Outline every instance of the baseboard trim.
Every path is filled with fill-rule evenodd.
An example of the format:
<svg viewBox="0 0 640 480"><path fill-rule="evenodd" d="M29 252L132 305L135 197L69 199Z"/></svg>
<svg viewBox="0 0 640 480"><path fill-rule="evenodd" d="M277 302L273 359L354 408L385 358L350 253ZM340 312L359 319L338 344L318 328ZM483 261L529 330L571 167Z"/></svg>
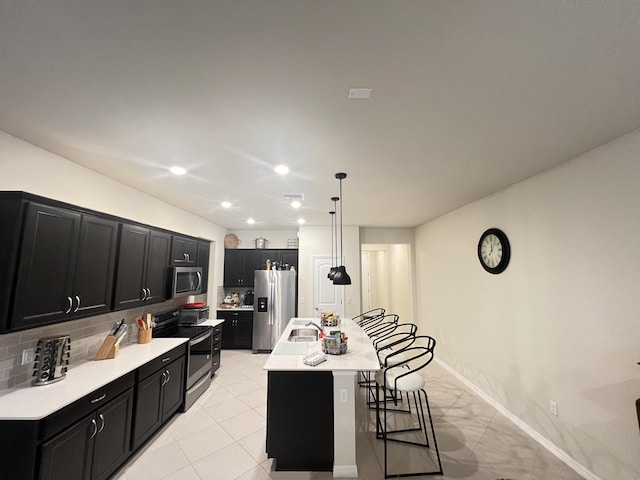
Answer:
<svg viewBox="0 0 640 480"><path fill-rule="evenodd" d="M587 480L603 480L586 468L549 440L517 417L509 411L502 405L479 388L465 377L460 374L445 362L436 357L435 361L439 364L471 390L494 408L524 432L573 470L582 476Z"/></svg>
<svg viewBox="0 0 640 480"><path fill-rule="evenodd" d="M358 472L357 465L334 465L333 472L333 477L358 477Z"/></svg>

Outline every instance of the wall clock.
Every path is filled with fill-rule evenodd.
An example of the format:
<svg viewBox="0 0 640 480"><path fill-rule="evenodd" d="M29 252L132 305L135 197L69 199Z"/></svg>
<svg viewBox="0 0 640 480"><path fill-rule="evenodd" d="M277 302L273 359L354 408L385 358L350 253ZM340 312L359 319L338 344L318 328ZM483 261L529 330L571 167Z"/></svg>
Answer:
<svg viewBox="0 0 640 480"><path fill-rule="evenodd" d="M497 274L501 273L507 268L510 258L510 246L509 241L505 233L499 229L495 228L490 228L483 233L480 238L477 249L479 261L484 269L491 274Z"/></svg>

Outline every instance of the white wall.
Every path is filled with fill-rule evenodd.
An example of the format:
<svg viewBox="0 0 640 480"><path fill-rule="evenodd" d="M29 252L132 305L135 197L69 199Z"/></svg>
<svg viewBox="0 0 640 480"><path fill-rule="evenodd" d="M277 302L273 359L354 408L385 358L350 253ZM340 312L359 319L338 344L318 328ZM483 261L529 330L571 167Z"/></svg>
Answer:
<svg viewBox="0 0 640 480"><path fill-rule="evenodd" d="M640 478L640 438L634 403L640 395L640 306L640 130L564 164L416 228L417 301L423 329L438 339L437 356L601 479L630 480ZM479 265L476 250L480 234L489 227L503 228L510 240L512 252L510 265L502 275L489 275ZM549 399L557 401L559 417L549 414Z"/></svg>
<svg viewBox="0 0 640 480"><path fill-rule="evenodd" d="M302 226L299 230L299 238L298 313L299 317L315 317L316 313L312 304L313 299L312 268L312 256L324 256L331 257L331 226ZM360 255L359 232L358 227L345 225L343 233L344 259L346 269L352 281L351 285L344 286L345 311L344 318L351 318L361 313Z"/></svg>
<svg viewBox="0 0 640 480"><path fill-rule="evenodd" d="M288 241L297 239L298 232L297 229L285 230L270 230L248 229L246 230L230 230L229 233L235 234L240 241L238 248L241 249L255 249L255 239L261 237L269 241L266 248L283 249L288 248Z"/></svg>
<svg viewBox="0 0 640 480"><path fill-rule="evenodd" d="M144 223L213 241L210 264L209 290L214 293L217 285L222 285L225 229L118 182L56 155L29 144L0 131L0 190L20 190Z"/></svg>

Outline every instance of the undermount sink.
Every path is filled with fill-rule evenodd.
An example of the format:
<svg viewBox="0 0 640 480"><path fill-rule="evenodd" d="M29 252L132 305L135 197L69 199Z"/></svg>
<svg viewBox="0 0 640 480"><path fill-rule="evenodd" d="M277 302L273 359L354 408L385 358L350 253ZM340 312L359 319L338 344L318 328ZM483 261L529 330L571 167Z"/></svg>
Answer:
<svg viewBox="0 0 640 480"><path fill-rule="evenodd" d="M290 334L287 340L290 342L314 342L318 340L318 330L309 328L303 328L301 329L293 329Z"/></svg>

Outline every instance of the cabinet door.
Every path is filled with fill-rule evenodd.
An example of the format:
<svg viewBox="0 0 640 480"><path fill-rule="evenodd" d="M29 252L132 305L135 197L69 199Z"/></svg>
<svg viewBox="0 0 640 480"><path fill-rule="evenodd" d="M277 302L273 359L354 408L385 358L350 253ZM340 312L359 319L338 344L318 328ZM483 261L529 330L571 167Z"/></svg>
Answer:
<svg viewBox="0 0 640 480"><path fill-rule="evenodd" d="M130 389L101 408L96 414L96 421L98 425L98 431L94 438L91 473L90 480L106 480L128 457L130 453L130 441L133 400L133 390Z"/></svg>
<svg viewBox="0 0 640 480"><path fill-rule="evenodd" d="M253 249L243 250L244 256L243 269L242 271L241 286L245 287L249 287L253 286L254 282L254 273L256 269L260 269L260 266L258 262L258 251Z"/></svg>
<svg viewBox="0 0 640 480"><path fill-rule="evenodd" d="M289 265L289 267L294 266L297 271L298 269L298 249L283 249L279 251L280 263Z"/></svg>
<svg viewBox="0 0 640 480"><path fill-rule="evenodd" d="M84 480L89 478L91 455L91 436L97 434L98 427L93 415L87 417L51 439L42 445L39 473L39 480Z"/></svg>
<svg viewBox="0 0 640 480"><path fill-rule="evenodd" d="M243 278L244 270L244 254L242 250L236 249L225 249L224 272L224 286L234 287L241 285L241 279Z"/></svg>
<svg viewBox="0 0 640 480"><path fill-rule="evenodd" d="M118 223L92 216L83 215L80 231L73 292L75 304L72 316L76 317L96 315L110 310L112 302L118 228Z"/></svg>
<svg viewBox="0 0 640 480"><path fill-rule="evenodd" d="M163 370L155 373L139 382L136 387L136 407L134 419L132 449L136 449L162 424L162 384L164 381Z"/></svg>
<svg viewBox="0 0 640 480"><path fill-rule="evenodd" d="M185 388L185 357L181 357L166 367L167 376L163 388L163 422L172 414L181 406L184 400Z"/></svg>
<svg viewBox="0 0 640 480"><path fill-rule="evenodd" d="M157 231L151 231L149 241L149 249L145 285L150 294L145 300L145 303L155 303L163 301L167 299L169 275L169 263L171 236Z"/></svg>
<svg viewBox="0 0 640 480"><path fill-rule="evenodd" d="M234 342L235 348L242 349L252 349L252 343L253 319L245 316L240 316L236 321L235 331L234 338Z"/></svg>
<svg viewBox="0 0 640 480"><path fill-rule="evenodd" d="M149 240L149 230L142 227L127 224L123 224L121 230L117 269L116 289L114 301L114 309L130 308L141 305L143 301L145 284L146 263Z"/></svg>
<svg viewBox="0 0 640 480"><path fill-rule="evenodd" d="M23 329L56 322L67 318L73 306L72 294L79 233L82 215L68 210L31 203L28 207L16 286L13 314L11 321L11 329Z"/></svg>
<svg viewBox="0 0 640 480"><path fill-rule="evenodd" d="M197 267L198 266L202 268L202 286L201 293L206 293L208 285L208 277L210 254L210 242L200 241L198 243Z"/></svg>
<svg viewBox="0 0 640 480"><path fill-rule="evenodd" d="M176 266L195 266L197 262L198 248L198 244L197 240L178 236L173 236L171 254L171 265Z"/></svg>

